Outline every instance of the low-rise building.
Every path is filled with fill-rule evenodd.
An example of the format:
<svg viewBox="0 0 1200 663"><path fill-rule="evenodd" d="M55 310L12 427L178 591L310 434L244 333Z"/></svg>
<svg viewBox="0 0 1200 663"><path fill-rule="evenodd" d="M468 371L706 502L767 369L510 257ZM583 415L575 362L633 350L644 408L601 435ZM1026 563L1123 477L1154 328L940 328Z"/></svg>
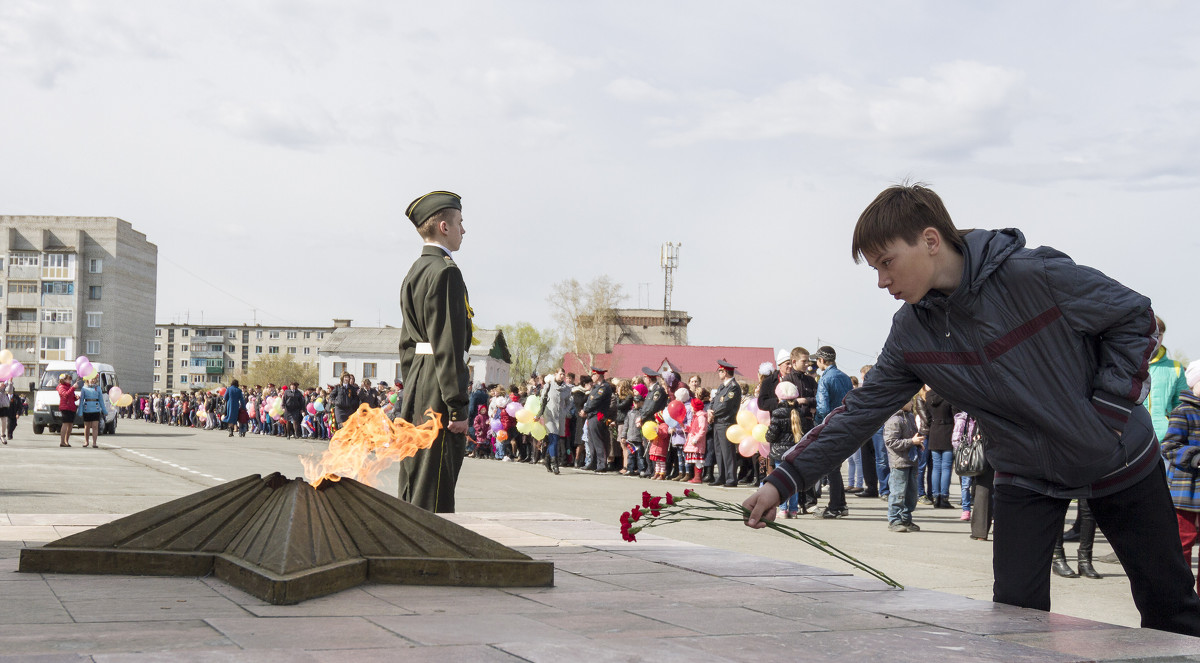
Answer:
<svg viewBox="0 0 1200 663"><path fill-rule="evenodd" d="M401 338L401 329L392 327L348 327L334 330L320 348L318 368L319 383L323 385L337 384L343 371L352 374L359 383L367 377L373 382L403 380L399 362L399 345ZM510 379L511 359L502 331L475 329L475 342L468 351L468 368L472 384L480 382L508 384Z"/></svg>

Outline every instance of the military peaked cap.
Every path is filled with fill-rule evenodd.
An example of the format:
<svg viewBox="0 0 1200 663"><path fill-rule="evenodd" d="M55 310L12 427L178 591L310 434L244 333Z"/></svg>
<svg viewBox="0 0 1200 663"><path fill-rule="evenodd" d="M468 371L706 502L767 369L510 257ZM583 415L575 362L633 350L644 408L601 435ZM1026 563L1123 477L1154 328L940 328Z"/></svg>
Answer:
<svg viewBox="0 0 1200 663"><path fill-rule="evenodd" d="M444 209L451 208L461 210L461 197L457 194L446 191L434 191L418 198L411 203L406 210L405 214L415 226L419 227L434 214Z"/></svg>
<svg viewBox="0 0 1200 663"><path fill-rule="evenodd" d="M717 361L718 368L727 370L732 373L737 367L728 362L724 359L722 359Z"/></svg>

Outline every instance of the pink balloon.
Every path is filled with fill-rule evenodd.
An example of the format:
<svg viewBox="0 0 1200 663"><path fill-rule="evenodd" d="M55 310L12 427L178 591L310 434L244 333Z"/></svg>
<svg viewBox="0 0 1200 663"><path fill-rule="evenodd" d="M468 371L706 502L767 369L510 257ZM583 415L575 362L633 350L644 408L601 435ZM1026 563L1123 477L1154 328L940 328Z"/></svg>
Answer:
<svg viewBox="0 0 1200 663"><path fill-rule="evenodd" d="M759 410L756 415L759 422L764 425L770 425L770 413L765 411Z"/></svg>
<svg viewBox="0 0 1200 663"><path fill-rule="evenodd" d="M758 452L758 442L752 438L749 437L739 443L738 448L739 454L744 457L749 458L757 454Z"/></svg>
<svg viewBox="0 0 1200 663"><path fill-rule="evenodd" d="M522 409L522 404L516 401L514 401L509 403L506 407L506 411L509 416L515 417L517 412Z"/></svg>
<svg viewBox="0 0 1200 663"><path fill-rule="evenodd" d="M0 382L6 381L10 379L13 367L13 364L0 364Z"/></svg>
<svg viewBox="0 0 1200 663"><path fill-rule="evenodd" d="M14 379L19 377L25 373L25 368L23 364L19 361L14 361L11 365L11 373L10 378Z"/></svg>
<svg viewBox="0 0 1200 663"><path fill-rule="evenodd" d="M316 413L316 409L314 404L313 403L309 403L306 408L308 413L311 415L315 415Z"/></svg>
<svg viewBox="0 0 1200 663"><path fill-rule="evenodd" d="M88 357L81 355L76 358L75 363L77 369L84 363L90 363Z"/></svg>
<svg viewBox="0 0 1200 663"><path fill-rule="evenodd" d="M761 412L757 403L757 398L753 398L749 400L746 406L746 409L755 414Z"/></svg>
<svg viewBox="0 0 1200 663"><path fill-rule="evenodd" d="M770 456L770 445L765 442L758 442L759 446L758 453L765 458Z"/></svg>

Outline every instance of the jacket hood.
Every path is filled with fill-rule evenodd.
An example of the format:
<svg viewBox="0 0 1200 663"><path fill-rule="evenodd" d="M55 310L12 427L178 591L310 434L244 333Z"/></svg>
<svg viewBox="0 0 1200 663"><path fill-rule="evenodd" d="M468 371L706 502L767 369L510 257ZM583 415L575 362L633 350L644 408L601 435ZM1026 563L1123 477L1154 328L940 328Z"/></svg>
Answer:
<svg viewBox="0 0 1200 663"><path fill-rule="evenodd" d="M984 283L999 266L1015 252L1025 247L1025 238L1020 230L1013 228L997 230L971 230L965 236L963 276L958 287L949 297L936 290L931 290L917 306L929 307L936 302L942 302L969 294L976 294Z"/></svg>
<svg viewBox="0 0 1200 663"><path fill-rule="evenodd" d="M1182 403L1186 403L1196 407L1200 407L1200 396L1197 396L1192 390L1188 390L1179 393L1179 401Z"/></svg>

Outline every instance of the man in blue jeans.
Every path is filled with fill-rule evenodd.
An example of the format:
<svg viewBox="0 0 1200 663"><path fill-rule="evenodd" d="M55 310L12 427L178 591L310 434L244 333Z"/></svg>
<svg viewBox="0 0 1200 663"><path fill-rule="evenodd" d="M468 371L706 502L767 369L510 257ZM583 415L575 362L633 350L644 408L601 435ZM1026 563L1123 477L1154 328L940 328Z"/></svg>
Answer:
<svg viewBox="0 0 1200 663"><path fill-rule="evenodd" d="M832 410L840 405L845 397L853 388L850 378L836 366L836 350L830 346L821 346L813 356L821 372L821 376L817 386L817 397L815 422L818 426ZM849 514L846 504L844 483L839 462L838 467L827 475L829 490L829 502L826 509L821 514L821 518L832 519L844 517Z"/></svg>

